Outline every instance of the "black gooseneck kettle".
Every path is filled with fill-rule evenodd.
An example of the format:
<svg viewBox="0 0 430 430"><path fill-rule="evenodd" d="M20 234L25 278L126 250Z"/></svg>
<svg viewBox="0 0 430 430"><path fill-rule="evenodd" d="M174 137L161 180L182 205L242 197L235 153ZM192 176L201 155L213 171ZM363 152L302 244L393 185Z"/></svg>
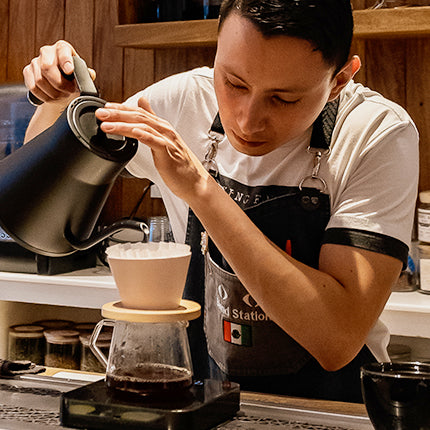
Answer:
<svg viewBox="0 0 430 430"><path fill-rule="evenodd" d="M96 109L103 107L106 102L98 96L98 92L90 76L85 62L78 57L73 57L75 68L74 75L79 87L81 95L70 103L66 109L52 126L4 159L0 161L0 225L17 243L33 252L51 257L68 255L78 250L87 249L120 230L129 228L147 232L147 226L139 221L130 219L120 220L93 233L93 231L101 211L116 179L127 163L136 154L138 142L133 139L105 134L100 128L95 115Z"/></svg>

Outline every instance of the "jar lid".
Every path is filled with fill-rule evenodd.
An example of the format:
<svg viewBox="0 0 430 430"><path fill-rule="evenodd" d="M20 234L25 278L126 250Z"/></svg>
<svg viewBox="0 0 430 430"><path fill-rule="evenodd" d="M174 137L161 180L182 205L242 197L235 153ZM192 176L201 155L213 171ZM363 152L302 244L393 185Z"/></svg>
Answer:
<svg viewBox="0 0 430 430"><path fill-rule="evenodd" d="M75 323L73 321L58 319L45 319L47 320L43 320L35 321L33 324L37 325L42 326L46 329L68 329L73 327Z"/></svg>
<svg viewBox="0 0 430 430"><path fill-rule="evenodd" d="M422 203L426 204L430 204L430 190L428 191L423 191L419 193L419 199Z"/></svg>
<svg viewBox="0 0 430 430"><path fill-rule="evenodd" d="M176 309L168 310L148 310L132 309L124 307L121 301L108 303L102 306L102 315L107 318L131 322L141 322L146 323L167 322L187 321L195 319L199 317L201 313L201 308L199 304L193 301L187 300L181 300L180 306Z"/></svg>
<svg viewBox="0 0 430 430"><path fill-rule="evenodd" d="M27 325L18 325L10 326L9 329L9 334L14 337L27 338L42 338L43 336L44 327L38 325L34 325L31 324Z"/></svg>
<svg viewBox="0 0 430 430"><path fill-rule="evenodd" d="M81 323L76 323L73 327L73 329L78 331L82 333L83 332L91 332L94 330L96 323L88 322L83 322Z"/></svg>
<svg viewBox="0 0 430 430"><path fill-rule="evenodd" d="M54 344L73 344L79 342L79 332L75 330L58 330L53 329L49 330L45 330L44 333L47 342Z"/></svg>

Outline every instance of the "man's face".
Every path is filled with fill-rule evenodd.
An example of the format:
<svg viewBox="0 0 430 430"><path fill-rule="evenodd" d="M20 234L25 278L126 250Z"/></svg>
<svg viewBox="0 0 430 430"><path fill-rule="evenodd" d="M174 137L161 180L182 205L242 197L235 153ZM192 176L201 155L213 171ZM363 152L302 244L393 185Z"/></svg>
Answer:
<svg viewBox="0 0 430 430"><path fill-rule="evenodd" d="M315 51L310 43L301 39L284 36L264 37L251 22L236 13L232 13L224 22L218 38L214 83L222 122L229 140L236 150L246 154L256 156L263 155L304 133L313 123L330 97L336 81L333 77L334 68L327 65L319 51Z"/></svg>

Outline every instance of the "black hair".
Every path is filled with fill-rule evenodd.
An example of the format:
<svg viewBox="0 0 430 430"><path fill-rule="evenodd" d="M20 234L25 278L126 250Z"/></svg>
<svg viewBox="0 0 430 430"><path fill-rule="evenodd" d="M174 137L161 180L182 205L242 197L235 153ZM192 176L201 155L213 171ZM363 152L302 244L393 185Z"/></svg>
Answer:
<svg viewBox="0 0 430 430"><path fill-rule="evenodd" d="M221 6L219 21L219 30L227 17L232 13L236 13L252 22L265 37L277 36L282 35L299 38L310 42L315 50L320 51L325 61L331 66L335 66L336 73L348 62L353 32L353 18L350 0L224 0Z"/></svg>

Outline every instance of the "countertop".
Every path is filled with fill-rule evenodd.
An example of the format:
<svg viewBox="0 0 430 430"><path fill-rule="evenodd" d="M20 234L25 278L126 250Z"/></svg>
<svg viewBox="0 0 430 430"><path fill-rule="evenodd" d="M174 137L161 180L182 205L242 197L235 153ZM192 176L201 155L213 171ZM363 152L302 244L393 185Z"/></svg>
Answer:
<svg viewBox="0 0 430 430"><path fill-rule="evenodd" d="M240 392L240 409L234 417L216 426L216 430L274 430L278 429L359 430L371 430L372 426L367 416L364 405L339 402L316 400L258 393ZM50 428L63 428L60 423L60 397L62 393L72 390L98 379L103 379L103 375L69 370L48 368L44 374L10 379L0 378L0 429L39 430ZM143 424L142 429L146 428Z"/></svg>

